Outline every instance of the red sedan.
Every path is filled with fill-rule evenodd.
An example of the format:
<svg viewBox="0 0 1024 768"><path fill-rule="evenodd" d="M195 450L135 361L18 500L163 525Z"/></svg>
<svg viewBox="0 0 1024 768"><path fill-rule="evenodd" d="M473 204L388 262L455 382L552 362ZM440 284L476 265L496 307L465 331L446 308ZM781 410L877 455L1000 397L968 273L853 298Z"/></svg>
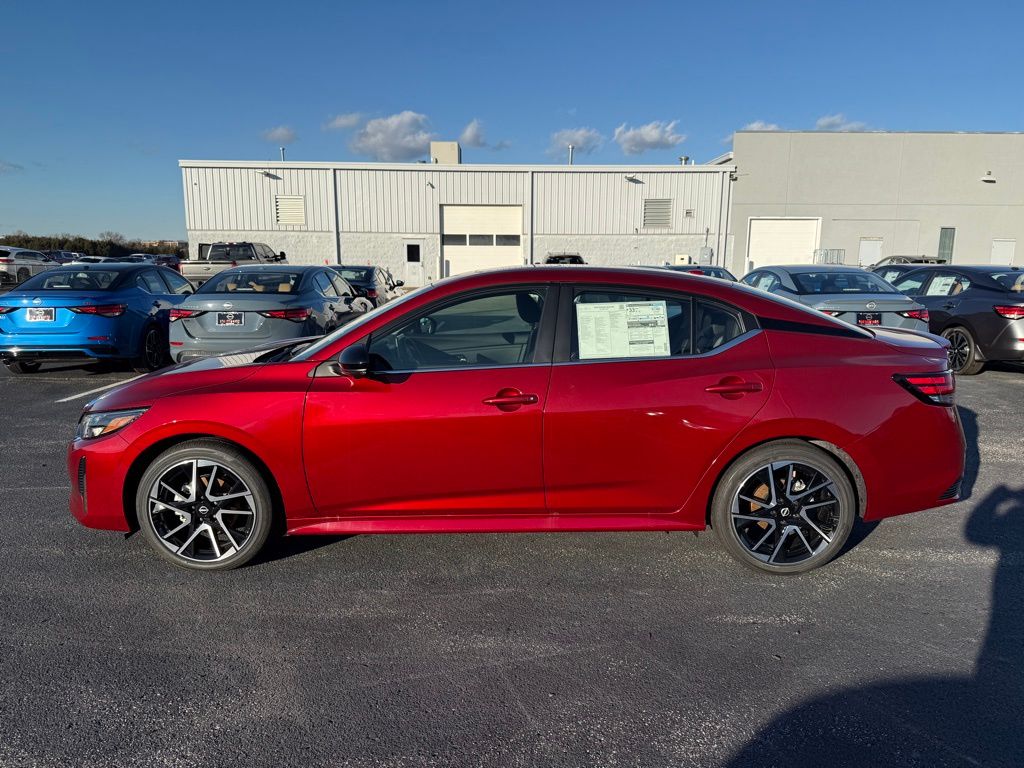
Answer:
<svg viewBox="0 0 1024 768"><path fill-rule="evenodd" d="M262 549L272 528L294 534L643 530L714 530L729 553L747 565L773 573L803 572L831 560L844 544L857 516L871 521L957 501L965 452L944 339L904 331L857 328L781 298L722 281L660 269L517 268L452 278L409 294L324 337L188 363L122 386L87 405L68 453L72 512L85 526L122 531L140 530L159 555L181 566L209 570L237 567Z"/></svg>

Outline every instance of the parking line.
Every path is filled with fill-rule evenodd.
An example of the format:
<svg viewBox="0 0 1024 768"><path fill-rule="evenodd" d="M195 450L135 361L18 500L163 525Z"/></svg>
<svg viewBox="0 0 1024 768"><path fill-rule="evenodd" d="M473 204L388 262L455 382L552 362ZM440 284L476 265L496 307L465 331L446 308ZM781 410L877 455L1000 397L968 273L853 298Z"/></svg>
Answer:
<svg viewBox="0 0 1024 768"><path fill-rule="evenodd" d="M105 386L93 389L55 401L57 403L63 403L78 399L122 385L140 378L146 374L140 374L140 375L121 381L116 382Z"/></svg>

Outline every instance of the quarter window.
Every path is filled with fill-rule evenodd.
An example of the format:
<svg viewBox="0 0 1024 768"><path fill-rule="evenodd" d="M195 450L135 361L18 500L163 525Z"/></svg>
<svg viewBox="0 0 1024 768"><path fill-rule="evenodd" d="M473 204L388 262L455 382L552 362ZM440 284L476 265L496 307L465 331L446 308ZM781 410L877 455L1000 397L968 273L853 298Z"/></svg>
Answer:
<svg viewBox="0 0 1024 768"><path fill-rule="evenodd" d="M543 288L508 291L464 299L408 321L378 337L370 337L369 348L372 369L379 372L523 365L533 361L546 292Z"/></svg>
<svg viewBox="0 0 1024 768"><path fill-rule="evenodd" d="M179 274L169 270L162 270L160 273L164 280L169 286L171 294L183 295L195 292L190 282Z"/></svg>
<svg viewBox="0 0 1024 768"><path fill-rule="evenodd" d="M136 280L137 286L153 294L165 294L166 288L156 273L150 270L147 270L139 275Z"/></svg>

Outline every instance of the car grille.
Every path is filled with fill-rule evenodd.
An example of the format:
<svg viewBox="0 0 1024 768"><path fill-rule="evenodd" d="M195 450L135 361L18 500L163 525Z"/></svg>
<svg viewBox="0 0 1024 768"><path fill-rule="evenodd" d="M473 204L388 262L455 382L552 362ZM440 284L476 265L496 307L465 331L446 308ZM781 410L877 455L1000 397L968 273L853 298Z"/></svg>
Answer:
<svg viewBox="0 0 1024 768"><path fill-rule="evenodd" d="M959 496L961 491L962 478L956 481L952 486L940 495L939 500L945 500L955 498Z"/></svg>

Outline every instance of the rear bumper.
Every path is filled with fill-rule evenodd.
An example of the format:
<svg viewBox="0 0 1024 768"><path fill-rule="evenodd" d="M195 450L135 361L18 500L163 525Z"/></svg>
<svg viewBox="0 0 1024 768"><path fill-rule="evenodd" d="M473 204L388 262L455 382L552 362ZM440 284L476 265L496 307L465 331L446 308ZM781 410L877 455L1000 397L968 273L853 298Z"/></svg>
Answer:
<svg viewBox="0 0 1024 768"><path fill-rule="evenodd" d="M1024 320L1008 321L1004 327L992 341L986 344L979 341L978 345L986 361L998 361L1017 362L1024 361Z"/></svg>
<svg viewBox="0 0 1024 768"><path fill-rule="evenodd" d="M271 327L271 333L265 336L248 338L218 339L207 337L198 338L192 336L182 328L176 328L177 322L172 324L170 342L170 353L174 362L183 362L189 360L247 351L257 347L278 342L286 342L311 335L308 329L308 323L296 323L286 320L273 320Z"/></svg>
<svg viewBox="0 0 1024 768"><path fill-rule="evenodd" d="M29 347L17 346L0 346L0 359L5 362L28 361L67 361L119 358L128 356L113 346L105 345L94 345L86 347L76 347L42 346Z"/></svg>
<svg viewBox="0 0 1024 768"><path fill-rule="evenodd" d="M960 487L964 476L966 441L956 408L914 402L899 410L874 432L844 448L860 469L865 482L866 500L864 519L870 521L951 504L960 499Z"/></svg>

